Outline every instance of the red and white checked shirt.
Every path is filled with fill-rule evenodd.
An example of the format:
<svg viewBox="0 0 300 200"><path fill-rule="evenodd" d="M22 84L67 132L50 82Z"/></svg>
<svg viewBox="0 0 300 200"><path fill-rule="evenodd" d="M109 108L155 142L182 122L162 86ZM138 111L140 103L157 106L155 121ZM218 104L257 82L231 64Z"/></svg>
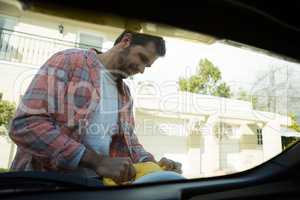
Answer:
<svg viewBox="0 0 300 200"><path fill-rule="evenodd" d="M53 171L68 172L78 168L78 163L72 161L79 152L86 148L83 142L85 131L95 109L100 100L100 72L101 68L95 51L91 50L69 49L57 53L50 58L40 69L32 81L22 99L10 128L10 137L18 146L16 155L10 170L17 171L31 170L38 171ZM154 161L154 157L143 148L134 132L134 122L132 104L132 100L128 86L122 81L123 94L118 94L119 114L119 132L113 136L110 148L110 157L130 157L133 162L148 161Z"/></svg>

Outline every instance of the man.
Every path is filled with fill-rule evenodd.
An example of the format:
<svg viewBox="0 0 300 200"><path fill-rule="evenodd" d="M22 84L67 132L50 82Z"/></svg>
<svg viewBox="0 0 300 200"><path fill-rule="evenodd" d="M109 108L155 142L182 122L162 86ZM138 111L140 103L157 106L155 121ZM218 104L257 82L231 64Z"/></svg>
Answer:
<svg viewBox="0 0 300 200"><path fill-rule="evenodd" d="M151 161L156 162L153 156L145 150L138 140L134 132L134 123L132 105L132 100L128 86L121 80L138 73L143 73L146 67L150 67L158 57L165 55L165 43L162 38L128 31L124 31L116 41L114 47L104 53L98 53L93 50L70 49L56 53L44 64L34 78L22 99L10 129L10 137L17 144L18 149L14 160L11 169L17 171L31 170L40 171L53 171L78 174L86 176L95 176L108 177L120 183L132 180L135 176L135 171L131 163ZM158 163L168 170L181 173L181 164L163 157Z"/></svg>

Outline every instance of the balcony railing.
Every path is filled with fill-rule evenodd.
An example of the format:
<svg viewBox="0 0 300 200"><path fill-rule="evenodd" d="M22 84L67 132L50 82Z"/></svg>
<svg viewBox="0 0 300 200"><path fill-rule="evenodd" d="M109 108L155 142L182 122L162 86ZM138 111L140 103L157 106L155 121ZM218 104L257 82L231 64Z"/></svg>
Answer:
<svg viewBox="0 0 300 200"><path fill-rule="evenodd" d="M101 51L102 49L101 47L93 46L81 43L67 41L51 38L20 32L0 28L0 59L5 61L21 63L33 65L40 65L44 63L50 56L59 51L70 48L95 48Z"/></svg>

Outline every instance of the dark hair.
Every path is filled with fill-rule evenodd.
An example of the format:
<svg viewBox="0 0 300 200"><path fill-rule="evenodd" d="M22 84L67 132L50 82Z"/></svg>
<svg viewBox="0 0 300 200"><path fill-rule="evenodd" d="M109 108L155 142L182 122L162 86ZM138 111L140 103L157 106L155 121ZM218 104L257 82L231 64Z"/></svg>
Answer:
<svg viewBox="0 0 300 200"><path fill-rule="evenodd" d="M116 40L114 44L114 46L120 42L124 36L124 35L128 33L132 35L132 38L131 45L140 45L144 46L150 42L152 42L154 43L156 48L156 52L158 56L164 56L166 52L165 43L164 39L161 37L145 34L133 32L131 31L125 30Z"/></svg>

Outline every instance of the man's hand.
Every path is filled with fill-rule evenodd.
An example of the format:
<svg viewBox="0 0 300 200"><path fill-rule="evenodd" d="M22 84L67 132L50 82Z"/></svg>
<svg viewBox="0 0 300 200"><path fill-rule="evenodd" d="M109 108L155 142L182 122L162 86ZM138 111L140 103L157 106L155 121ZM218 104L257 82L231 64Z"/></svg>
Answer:
<svg viewBox="0 0 300 200"><path fill-rule="evenodd" d="M176 162L174 161L163 157L158 163L159 165L160 166L165 170L177 172L177 173L182 174L182 164L178 162Z"/></svg>
<svg viewBox="0 0 300 200"><path fill-rule="evenodd" d="M107 156L103 156L100 161L97 165L95 169L96 173L100 176L101 176L113 179L115 182L119 184L134 180L136 173L135 169L130 158L125 158L121 157L117 158L111 158Z"/></svg>
<svg viewBox="0 0 300 200"><path fill-rule="evenodd" d="M89 168L93 170L100 176L113 179L117 184L121 184L132 180L135 178L136 174L135 168L133 166L131 159L126 157L121 157L111 158L108 156L101 156L99 155L95 152L87 149L81 160L80 164L81 166Z"/></svg>

